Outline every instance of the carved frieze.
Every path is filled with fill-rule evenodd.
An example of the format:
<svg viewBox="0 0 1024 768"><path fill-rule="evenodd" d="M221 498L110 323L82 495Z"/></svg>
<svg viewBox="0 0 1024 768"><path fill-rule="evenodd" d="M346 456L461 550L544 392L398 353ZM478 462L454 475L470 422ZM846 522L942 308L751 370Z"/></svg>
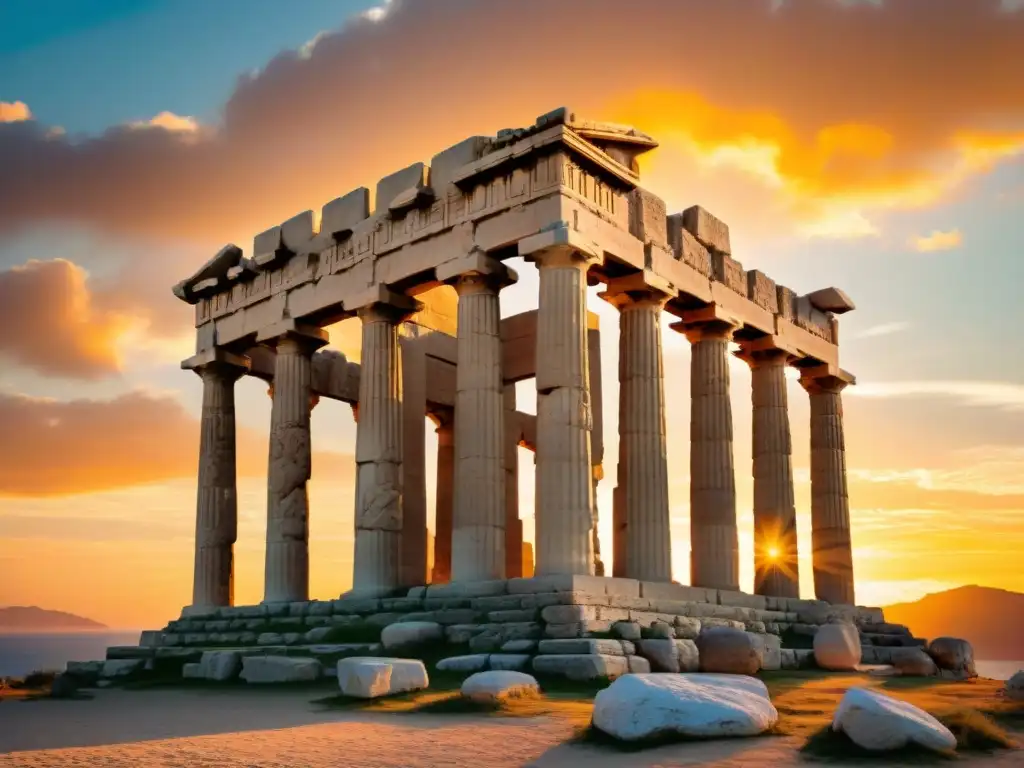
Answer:
<svg viewBox="0 0 1024 768"><path fill-rule="evenodd" d="M748 291L746 274L741 263L718 251L712 251L712 257L713 275L715 280L722 283L731 290L746 297Z"/></svg>
<svg viewBox="0 0 1024 768"><path fill-rule="evenodd" d="M773 313L778 313L778 293L775 282L762 272L758 270L751 270L747 272L748 290L748 298L762 308Z"/></svg>

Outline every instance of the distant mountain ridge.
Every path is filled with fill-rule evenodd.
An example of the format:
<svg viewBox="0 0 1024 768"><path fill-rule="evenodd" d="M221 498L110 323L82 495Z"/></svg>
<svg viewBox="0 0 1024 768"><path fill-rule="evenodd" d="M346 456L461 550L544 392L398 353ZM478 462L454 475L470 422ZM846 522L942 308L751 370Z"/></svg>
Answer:
<svg viewBox="0 0 1024 768"><path fill-rule="evenodd" d="M886 621L907 625L915 636L930 639L941 636L952 636L966 639L973 645L976 659L996 661L1009 660L1024 660L1024 594L993 588L972 585L928 595L916 602L890 605L884 608Z"/></svg>
<svg viewBox="0 0 1024 768"><path fill-rule="evenodd" d="M12 606L10 607L0 607L0 632L7 631L57 631L107 629L106 625L93 620L65 612L45 609L34 606Z"/></svg>

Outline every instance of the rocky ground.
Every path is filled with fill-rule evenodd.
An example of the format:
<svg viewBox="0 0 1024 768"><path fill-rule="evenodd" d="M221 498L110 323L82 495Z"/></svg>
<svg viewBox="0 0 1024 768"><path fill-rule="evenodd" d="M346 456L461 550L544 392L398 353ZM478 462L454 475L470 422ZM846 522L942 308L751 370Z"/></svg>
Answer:
<svg viewBox="0 0 1024 768"><path fill-rule="evenodd" d="M134 690L111 689L94 691L91 699L0 702L0 766L311 766L483 766L684 766L788 765L845 762L842 744L828 738L825 730L843 692L852 685L870 685L936 713L970 709L985 714L1016 741L1024 743L1024 711L1000 697L1001 683L984 680L968 682L882 680L860 675L804 672L763 674L780 715L779 725L772 736L666 745L637 751L624 751L588 735L592 692L556 689L543 699L496 712L480 712L459 704L451 688L439 682L431 691L361 705L341 700L328 682L298 687L264 688L202 684ZM1020 750L963 751L958 763L1002 768L1021 764ZM885 766L905 764L889 755L874 762Z"/></svg>

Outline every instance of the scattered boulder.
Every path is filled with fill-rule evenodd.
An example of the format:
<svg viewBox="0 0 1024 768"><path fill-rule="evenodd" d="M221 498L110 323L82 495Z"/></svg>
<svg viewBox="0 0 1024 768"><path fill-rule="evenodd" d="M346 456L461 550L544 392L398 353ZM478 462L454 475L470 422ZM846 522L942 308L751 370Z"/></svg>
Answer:
<svg viewBox="0 0 1024 768"><path fill-rule="evenodd" d="M392 623L382 629L381 641L385 649L389 649L405 647L411 647L437 641L443 640L444 634L442 626L435 622L417 621Z"/></svg>
<svg viewBox="0 0 1024 768"><path fill-rule="evenodd" d="M474 673L464 681L461 687L461 696L479 703L500 703L509 699L537 697L540 692L539 684L533 676L521 672L501 670Z"/></svg>
<svg viewBox="0 0 1024 768"><path fill-rule="evenodd" d="M316 659L267 655L268 656L248 656L243 658L240 677L248 683L253 684L308 682L317 680L322 674L321 664Z"/></svg>
<svg viewBox="0 0 1024 768"><path fill-rule="evenodd" d="M767 671L776 671L783 668L782 655L781 638L775 635L750 633L756 643L760 646L761 654L761 669Z"/></svg>
<svg viewBox="0 0 1024 768"><path fill-rule="evenodd" d="M859 632L856 626L846 623L833 623L820 626L814 636L813 645L814 659L818 666L824 669L842 671L852 671L860 664L862 655Z"/></svg>
<svg viewBox="0 0 1024 768"><path fill-rule="evenodd" d="M473 654L445 658L438 661L435 666L437 670L442 671L475 672L485 669L488 663L488 654Z"/></svg>
<svg viewBox="0 0 1024 768"><path fill-rule="evenodd" d="M834 731L845 733L856 745L871 751L887 751L900 749L912 744L936 751L953 751L956 747L956 738L943 724L926 712L908 703L891 698L879 692L864 688L850 688L844 696L835 714L832 727Z"/></svg>
<svg viewBox="0 0 1024 768"><path fill-rule="evenodd" d="M430 684L424 664L420 660L377 657L351 657L337 661L337 677L341 692L346 695L361 698L374 698L425 689Z"/></svg>
<svg viewBox="0 0 1024 768"><path fill-rule="evenodd" d="M204 651L199 664L201 677L207 679L215 681L227 681L237 677L242 667L241 653L234 651Z"/></svg>
<svg viewBox="0 0 1024 768"><path fill-rule="evenodd" d="M698 651L700 671L712 673L754 675L760 670L762 653L760 644L749 634L745 631L729 627L712 627L701 632L696 641Z"/></svg>
<svg viewBox="0 0 1024 768"><path fill-rule="evenodd" d="M1020 670L1010 677L1006 684L1005 691L1007 698L1014 700L1024 700L1024 670Z"/></svg>
<svg viewBox="0 0 1024 768"><path fill-rule="evenodd" d="M594 704L593 725L603 732L623 741L635 741L673 734L683 737L755 736L772 727L778 719L778 714L771 702L764 682L744 675L692 674L669 675L649 674L635 674L622 677L597 694Z"/></svg>
<svg viewBox="0 0 1024 768"><path fill-rule="evenodd" d="M926 677L938 675L938 669L933 659L923 650L919 648L895 648L891 655L891 665L903 676L917 676Z"/></svg>
<svg viewBox="0 0 1024 768"><path fill-rule="evenodd" d="M931 641L927 648L927 652L935 662L939 670L952 673L950 676L960 679L968 679L977 677L972 645L967 641L962 639L949 637L940 637Z"/></svg>

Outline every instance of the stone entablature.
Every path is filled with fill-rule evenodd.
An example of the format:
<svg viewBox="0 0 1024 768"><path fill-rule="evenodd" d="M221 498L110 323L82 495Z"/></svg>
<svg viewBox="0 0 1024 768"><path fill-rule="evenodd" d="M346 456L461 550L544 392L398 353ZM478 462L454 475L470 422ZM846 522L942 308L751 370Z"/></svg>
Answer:
<svg viewBox="0 0 1024 768"><path fill-rule="evenodd" d="M435 156L429 167L420 162L378 181L375 210L371 211L369 190L363 187L325 205L320 215L308 210L255 237L252 257L230 244L191 278L175 286L176 296L196 305L197 352L216 345L235 344L284 319L322 324L346 317L390 289L416 294L437 286L436 268L470 253L489 253L500 259L520 253L517 243L565 227L575 244L599 257L590 277L605 280L626 270L649 269L680 292L665 307L685 321L692 310L712 304L717 314L739 322L750 336L771 335L812 364L838 365L836 315L854 307L837 288L799 296L757 271L747 272L732 256L727 226L699 207L668 217L662 200L640 187L637 173L614 158L630 161L657 144L634 129L579 121L568 109L539 117L533 127L492 138L473 137Z"/></svg>

